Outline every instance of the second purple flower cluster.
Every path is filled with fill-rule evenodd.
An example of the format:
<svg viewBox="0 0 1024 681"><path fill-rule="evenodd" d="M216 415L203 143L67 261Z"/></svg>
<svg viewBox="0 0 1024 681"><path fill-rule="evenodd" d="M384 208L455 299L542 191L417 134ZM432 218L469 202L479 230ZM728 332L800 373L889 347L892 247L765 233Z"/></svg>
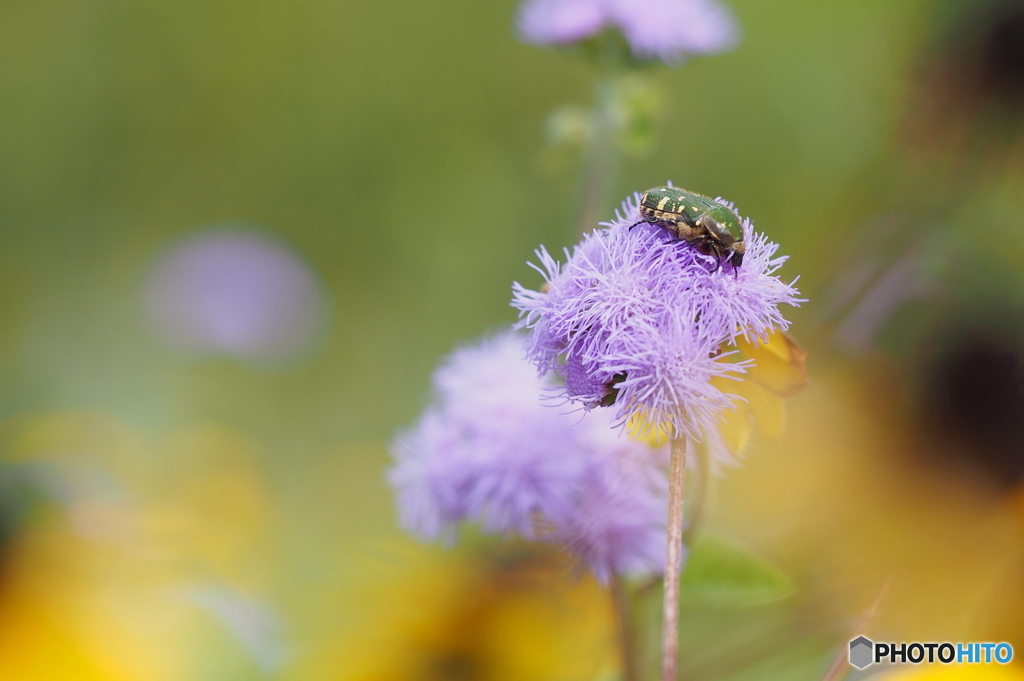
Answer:
<svg viewBox="0 0 1024 681"><path fill-rule="evenodd" d="M667 447L653 448L645 442L620 435L612 426L610 414L601 411L585 416L542 404L542 396L550 387L523 357L523 335L508 331L454 352L434 374L434 400L414 426L398 435L391 446L396 463L388 476L396 491L401 522L407 530L423 539L453 538L457 525L466 520L478 522L486 532L517 535L553 542L565 547L603 582L615 574L642 576L659 574L664 568L667 503Z"/></svg>

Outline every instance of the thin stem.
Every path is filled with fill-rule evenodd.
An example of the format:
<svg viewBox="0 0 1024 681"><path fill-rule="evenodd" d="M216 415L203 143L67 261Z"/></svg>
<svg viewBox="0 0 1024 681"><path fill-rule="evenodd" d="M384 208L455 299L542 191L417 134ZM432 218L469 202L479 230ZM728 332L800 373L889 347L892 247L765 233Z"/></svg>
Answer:
<svg viewBox="0 0 1024 681"><path fill-rule="evenodd" d="M615 126L614 115L616 80L614 75L609 74L602 77L597 86L596 100L593 110L593 129L586 153L581 199L579 233L584 234L595 228L600 220L607 194L618 164L618 155L614 140Z"/></svg>
<svg viewBox="0 0 1024 681"><path fill-rule="evenodd" d="M679 585L681 570L682 535L683 525L683 508L686 454L686 436L678 436L671 441L670 475L669 480L668 543L664 585L662 659L662 681L676 681L678 657L679 602Z"/></svg>
<svg viewBox="0 0 1024 681"><path fill-rule="evenodd" d="M885 580L869 607L862 613L855 626L852 633L859 636L869 631L877 618L892 586L898 575L894 573ZM841 646L821 681L841 681L849 672L849 667L846 646Z"/></svg>
<svg viewBox="0 0 1024 681"><path fill-rule="evenodd" d="M640 681L637 654L633 624L633 616L628 586L620 576L615 575L611 583L611 593L617 624L622 667L622 681Z"/></svg>
<svg viewBox="0 0 1024 681"><path fill-rule="evenodd" d="M701 446L696 449L697 463L693 471L697 475L696 484L690 484L691 495L685 516L683 535L683 546L688 547L692 546L693 539L708 502L711 466L706 447ZM659 580L656 576L640 583L634 591L639 597L657 588Z"/></svg>

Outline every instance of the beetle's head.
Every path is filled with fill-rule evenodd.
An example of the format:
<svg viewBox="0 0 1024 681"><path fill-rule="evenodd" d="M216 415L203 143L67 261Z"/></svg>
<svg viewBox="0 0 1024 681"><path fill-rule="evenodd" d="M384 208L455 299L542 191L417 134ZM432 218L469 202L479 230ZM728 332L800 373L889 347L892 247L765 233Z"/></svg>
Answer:
<svg viewBox="0 0 1024 681"><path fill-rule="evenodd" d="M741 267L746 248L746 245L744 241L740 240L733 243L732 250L733 248L729 261L734 267Z"/></svg>

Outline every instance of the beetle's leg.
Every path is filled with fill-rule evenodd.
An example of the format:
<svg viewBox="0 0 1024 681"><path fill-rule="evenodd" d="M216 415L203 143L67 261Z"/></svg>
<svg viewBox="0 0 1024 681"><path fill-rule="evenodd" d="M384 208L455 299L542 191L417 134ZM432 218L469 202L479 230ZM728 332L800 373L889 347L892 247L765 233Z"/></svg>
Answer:
<svg viewBox="0 0 1024 681"><path fill-rule="evenodd" d="M632 229L640 224L647 223L647 220L641 220L631 225L628 229L628 231L631 231Z"/></svg>
<svg viewBox="0 0 1024 681"><path fill-rule="evenodd" d="M721 253L719 249L718 243L714 241L710 241L711 250L712 250L716 258L716 273L722 270L722 260Z"/></svg>

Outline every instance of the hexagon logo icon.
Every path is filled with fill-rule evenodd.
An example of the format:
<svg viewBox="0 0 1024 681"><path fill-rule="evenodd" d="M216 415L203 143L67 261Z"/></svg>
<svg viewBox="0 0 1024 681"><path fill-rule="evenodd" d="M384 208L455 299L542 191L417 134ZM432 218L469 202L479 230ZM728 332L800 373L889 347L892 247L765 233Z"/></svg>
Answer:
<svg viewBox="0 0 1024 681"><path fill-rule="evenodd" d="M873 663L873 642L862 635L849 642L849 660L850 664L859 669L863 669Z"/></svg>

